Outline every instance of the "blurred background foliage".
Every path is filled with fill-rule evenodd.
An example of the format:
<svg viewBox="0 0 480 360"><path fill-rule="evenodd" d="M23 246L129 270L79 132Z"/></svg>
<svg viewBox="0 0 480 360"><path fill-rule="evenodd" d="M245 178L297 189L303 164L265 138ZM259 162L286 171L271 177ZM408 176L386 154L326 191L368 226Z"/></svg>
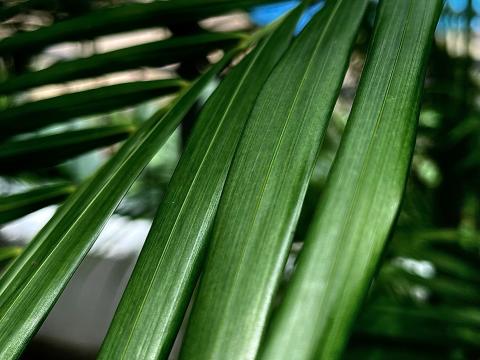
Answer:
<svg viewBox="0 0 480 360"><path fill-rule="evenodd" d="M238 41L242 34L268 23L294 5L294 1L251 7L263 1L231 1L217 8L206 6L196 13L164 15L155 12L157 2L138 2L123 0L4 0L0 5L0 78L0 124L2 128L0 148L0 243L0 264L4 265L18 254L38 228L45 207L58 204L70 194L118 149L119 144L159 108L165 108L184 84L198 76L208 63L217 61L220 52ZM436 32L425 88L413 164L402 209L378 274L357 323L346 354L346 358L477 359L480 354L480 141L480 0L448 0ZM129 226L140 219L147 230L194 123L201 104L213 89L209 89L135 183L116 211L122 222L111 229L113 239L122 237ZM368 40L371 35L375 4L374 0L359 37L334 115L309 188L284 278L287 283L318 198L321 194L347 119L366 54ZM24 358L38 358L39 354L71 359L73 346L79 358L91 358L97 350L95 341L71 344L62 343L46 331L27 350ZM66 25L58 38L49 43L50 36L28 37L32 30L47 29L53 24L67 24L78 19L86 24L83 32L72 34ZM92 257L120 259L114 240L92 249ZM138 231L126 239L134 244L126 250L134 259L147 232ZM113 11L109 22L102 24L96 19L104 12ZM123 6L130 7L132 14L113 13ZM309 9L311 14L323 6L321 2ZM111 316L115 304L111 304L106 316ZM79 315L89 310L78 306ZM100 326L100 337L107 331ZM10 39L21 39L17 45Z"/></svg>

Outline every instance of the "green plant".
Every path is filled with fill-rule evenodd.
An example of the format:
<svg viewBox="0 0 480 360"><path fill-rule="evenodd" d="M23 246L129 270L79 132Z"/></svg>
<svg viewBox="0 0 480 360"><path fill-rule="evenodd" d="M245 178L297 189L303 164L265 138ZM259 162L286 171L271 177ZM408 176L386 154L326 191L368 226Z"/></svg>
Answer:
<svg viewBox="0 0 480 360"><path fill-rule="evenodd" d="M0 174L24 177L25 173L45 177L44 169L90 150L124 141L103 167L76 188L64 183L48 185L0 200L0 218L4 222L60 200L72 192L50 221L0 276L0 359L18 358L50 310L127 191L180 123L188 141L163 196L152 227L98 356L105 359L167 358L190 302L194 303L179 358L187 359L338 359L342 354L368 357L372 349L381 354L381 346L355 346L358 338L413 339L423 346L444 340L438 325L459 328L445 334L445 345L462 356L479 353L480 339L475 332L480 326L479 314L464 304L469 302L461 286L480 282L474 259L478 260L478 238L474 225L454 223L429 238L422 230L441 227L417 220L408 222L400 214L414 214L408 208L413 191L422 191L414 180L404 192L411 167L429 55L436 25L442 8L442 0L381 0L377 6L368 0L329 0L297 37L293 37L295 26L310 1L305 1L278 21L259 29L223 33L200 30L196 24L201 19L234 9L246 9L263 1L246 0L176 0L148 4L125 4L85 13L30 32L18 33L0 41L7 77L0 85L7 107L0 114ZM77 41L154 25L168 27L173 32L169 39L55 64L32 72L8 64L20 64L47 46L63 41ZM14 92L141 66L162 66L180 62L175 78L117 85L17 105ZM93 128L65 131L57 134L29 134L52 124L64 124L76 117L106 112L167 94L173 95L170 102L141 124L98 125ZM369 49L350 115L343 131L331 117L355 46ZM427 260L458 280L427 279L407 273L398 260L407 257ZM314 175L328 143L328 129L337 127L337 140L342 137L325 185ZM439 305L425 301L419 306L391 299L406 298L419 282L439 295ZM223 49L223 57L199 74L195 66L207 63L206 55L214 49ZM303 244L292 275L283 279L288 255L295 257L295 245ZM5 8L0 18L37 6L41 0ZM468 192L470 218L478 218L478 196L473 190ZM216 89L198 111L199 99L213 80L220 79ZM427 90L425 102L438 111L440 101ZM2 259L18 255L18 249L6 249ZM477 303L478 294L470 291L470 305ZM429 76L436 80L435 65ZM450 237L443 248L442 236ZM390 325L383 329L379 319ZM365 14L374 15L374 23Z"/></svg>

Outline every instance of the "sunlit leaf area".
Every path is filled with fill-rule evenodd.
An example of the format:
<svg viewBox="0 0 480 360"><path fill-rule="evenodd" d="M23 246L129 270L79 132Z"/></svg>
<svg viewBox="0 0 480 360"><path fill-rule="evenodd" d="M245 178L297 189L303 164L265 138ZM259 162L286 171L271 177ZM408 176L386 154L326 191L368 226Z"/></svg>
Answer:
<svg viewBox="0 0 480 360"><path fill-rule="evenodd" d="M0 360L19 359L193 360L480 359L480 0L4 0L0 2Z"/></svg>

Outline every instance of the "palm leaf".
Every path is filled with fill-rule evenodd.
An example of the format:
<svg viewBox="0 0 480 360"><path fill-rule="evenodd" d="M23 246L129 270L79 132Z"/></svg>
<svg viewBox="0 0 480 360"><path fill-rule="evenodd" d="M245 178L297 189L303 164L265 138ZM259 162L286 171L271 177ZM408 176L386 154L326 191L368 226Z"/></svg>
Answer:
<svg viewBox="0 0 480 360"><path fill-rule="evenodd" d="M427 344L434 347L463 346L477 350L480 346L480 314L477 308L424 307L420 308L402 306L382 305L375 305L367 308L365 312L361 314L355 328L356 334L379 338L410 342L414 344Z"/></svg>
<svg viewBox="0 0 480 360"><path fill-rule="evenodd" d="M74 272L92 245L105 223L136 178L176 127L210 81L228 62L239 49L235 49L228 53L216 64L189 87L162 117L156 114L133 136L124 144L120 150L91 180L86 183L63 205L0 279L0 358L7 359L16 358L36 331Z"/></svg>
<svg viewBox="0 0 480 360"><path fill-rule="evenodd" d="M131 47L75 60L60 62L42 70L31 72L8 78L0 84L0 93L7 94L24 90L43 85L64 82L83 78L96 76L111 72L131 69L143 66L161 66L183 61L221 47L230 47L238 43L244 36L240 33L206 33L172 38Z"/></svg>
<svg viewBox="0 0 480 360"><path fill-rule="evenodd" d="M97 127L79 130L63 132L59 134L46 135L25 139L8 141L0 144L0 173L5 174L19 173L26 170L30 170L57 165L69 159L101 147L112 145L120 141L124 140L136 130L132 125L117 125L111 126Z"/></svg>
<svg viewBox="0 0 480 360"><path fill-rule="evenodd" d="M0 197L0 224L3 224L9 221L14 220L49 205L57 203L63 200L75 190L75 186L67 183L61 183L57 184L47 185L37 187L31 190L12 195Z"/></svg>
<svg viewBox="0 0 480 360"><path fill-rule="evenodd" d="M196 283L209 232L232 158L247 118L258 94L271 70L286 48L301 11L301 7L292 13L274 33L260 45L229 74L209 100L203 109L183 155L170 183L151 230L102 348L99 358L165 358L168 354Z"/></svg>
<svg viewBox="0 0 480 360"><path fill-rule="evenodd" d="M156 1L146 4L128 4L108 9L98 10L89 14L60 22L50 26L33 31L17 34L0 41L0 56L16 52L21 52L27 49L31 52L52 44L67 41L87 40L103 35L127 31L142 28L172 24L198 20L207 17L237 9L244 9L259 3L273 1L270 0L177 0L175 1Z"/></svg>
<svg viewBox="0 0 480 360"><path fill-rule="evenodd" d="M186 359L237 359L254 358L262 335L269 309L288 251L293 231L313 168L317 152L333 109L348 64L351 49L368 1L340 1L329 2L298 37L273 71L260 94L245 129L229 173L214 225L212 242L180 356Z"/></svg>
<svg viewBox="0 0 480 360"><path fill-rule="evenodd" d="M440 9L441 1L405 1L383 0L378 11L373 40L354 104L341 145L317 210L285 299L273 321L271 331L266 339L263 359L327 359L338 358L347 340L353 321L368 288L401 202L413 150L427 56Z"/></svg>
<svg viewBox="0 0 480 360"><path fill-rule="evenodd" d="M27 103L0 111L0 127L1 131L0 138L11 136L39 129L46 126L75 118L107 112L120 109L161 96L177 92L186 85L184 81L177 79L163 80L144 81L113 85L59 96L52 98Z"/></svg>

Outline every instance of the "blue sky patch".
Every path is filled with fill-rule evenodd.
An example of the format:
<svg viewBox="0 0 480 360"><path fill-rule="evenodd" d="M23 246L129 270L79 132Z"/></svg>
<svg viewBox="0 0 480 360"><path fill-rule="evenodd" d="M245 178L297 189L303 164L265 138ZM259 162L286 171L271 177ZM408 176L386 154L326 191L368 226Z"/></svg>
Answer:
<svg viewBox="0 0 480 360"><path fill-rule="evenodd" d="M277 19L296 6L301 2L299 1L283 1L278 3L258 6L252 9L250 13L250 17L254 23L260 26L264 26L268 24ZM306 26L311 19L324 5L324 1L323 1L309 7L304 13L300 19L297 25L295 32L297 34Z"/></svg>

